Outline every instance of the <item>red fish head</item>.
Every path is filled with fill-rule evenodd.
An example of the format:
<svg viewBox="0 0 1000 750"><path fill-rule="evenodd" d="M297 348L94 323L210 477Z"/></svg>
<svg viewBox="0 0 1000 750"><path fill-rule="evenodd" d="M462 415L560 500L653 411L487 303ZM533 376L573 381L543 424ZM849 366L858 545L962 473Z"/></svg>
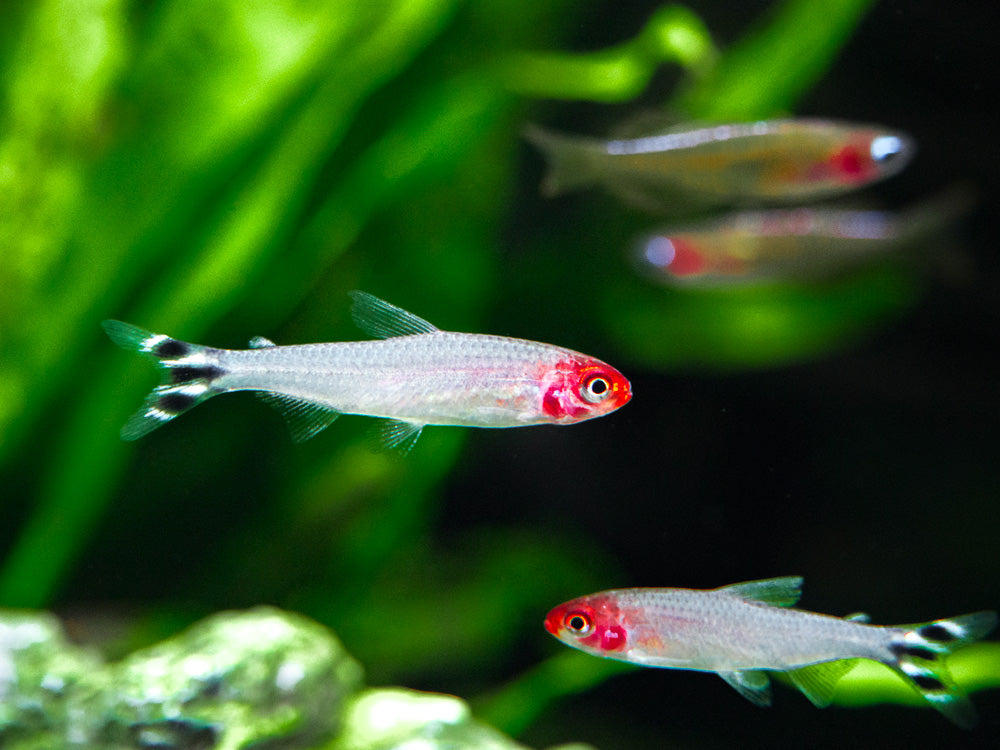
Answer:
<svg viewBox="0 0 1000 750"><path fill-rule="evenodd" d="M890 176L902 169L911 158L915 148L913 140L905 134L879 131L866 131L831 154L826 164L833 178L843 183L865 183Z"/></svg>
<svg viewBox="0 0 1000 750"><path fill-rule="evenodd" d="M582 358L559 362L556 367L543 375L541 410L547 418L556 423L567 424L605 415L625 405L632 396L630 382L614 368L596 359L586 358Z"/></svg>
<svg viewBox="0 0 1000 750"><path fill-rule="evenodd" d="M569 601L554 608L547 614L544 625L549 633L568 645L596 655L609 656L626 650L628 646L628 633L621 621L619 609L610 596L600 594Z"/></svg>

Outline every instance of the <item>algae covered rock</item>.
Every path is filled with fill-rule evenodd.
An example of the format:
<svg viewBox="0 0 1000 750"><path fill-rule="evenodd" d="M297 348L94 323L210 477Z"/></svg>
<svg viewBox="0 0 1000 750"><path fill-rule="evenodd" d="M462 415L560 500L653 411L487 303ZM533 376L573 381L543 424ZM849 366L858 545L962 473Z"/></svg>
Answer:
<svg viewBox="0 0 1000 750"><path fill-rule="evenodd" d="M0 746L13 749L68 747L193 749L258 747L315 748L336 735L345 700L361 686L362 670L328 629L306 618L266 607L244 612L228 612L209 617L168 640L135 653L115 664L103 665L92 653L68 643L56 619L46 615L0 612Z"/></svg>
<svg viewBox="0 0 1000 750"><path fill-rule="evenodd" d="M74 717L76 710L73 698L80 682L102 670L101 661L95 653L68 643L58 619L48 614L0 610L0 748L58 747Z"/></svg>
<svg viewBox="0 0 1000 750"><path fill-rule="evenodd" d="M335 735L343 703L361 684L362 670L326 628L304 617L268 608L222 613L203 620L167 641L137 652L112 667L105 724L98 729L100 742L142 747L213 747L239 748L281 737L285 747L310 747Z"/></svg>
<svg viewBox="0 0 1000 750"><path fill-rule="evenodd" d="M524 750L524 747L498 731L472 718L468 704L456 697L397 688L368 690L358 695L351 703L346 712L343 732L337 740L328 746L328 750ZM566 745L559 750L589 750L587 745Z"/></svg>
<svg viewBox="0 0 1000 750"><path fill-rule="evenodd" d="M524 750L523 746L472 717L467 703L452 696L396 688L361 690L362 670L328 629L305 617L268 607L239 612L224 612L202 620L173 637L112 664L104 664L94 651L69 643L58 620L47 614L0 611L0 747L4 750L49 750L53 748L99 748L105 750L237 750L241 748L349 750Z"/></svg>

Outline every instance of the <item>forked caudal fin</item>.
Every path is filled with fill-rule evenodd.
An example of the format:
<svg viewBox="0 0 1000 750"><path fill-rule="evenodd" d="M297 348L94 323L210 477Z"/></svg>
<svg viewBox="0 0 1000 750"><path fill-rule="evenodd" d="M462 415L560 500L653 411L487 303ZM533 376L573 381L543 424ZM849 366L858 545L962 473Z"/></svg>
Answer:
<svg viewBox="0 0 1000 750"><path fill-rule="evenodd" d="M960 727L971 728L976 722L975 711L964 691L955 683L945 664L947 654L988 634L996 626L997 614L991 610L934 621L914 626L889 646L896 659L888 664L920 693L922 697Z"/></svg>
<svg viewBox="0 0 1000 750"><path fill-rule="evenodd" d="M213 381L225 373L210 353L211 349L178 340L162 334L157 334L117 320L105 320L101 325L112 341L123 349L147 355L156 360L162 371L161 383L150 392L140 410L131 416L120 432L122 439L132 441L141 437L220 392L212 387Z"/></svg>
<svg viewBox="0 0 1000 750"><path fill-rule="evenodd" d="M553 197L567 192L586 187L600 180L600 162L582 140L574 137L561 135L533 125L527 125L523 131L523 137L542 152L548 162L548 171L542 182L541 191L545 197Z"/></svg>

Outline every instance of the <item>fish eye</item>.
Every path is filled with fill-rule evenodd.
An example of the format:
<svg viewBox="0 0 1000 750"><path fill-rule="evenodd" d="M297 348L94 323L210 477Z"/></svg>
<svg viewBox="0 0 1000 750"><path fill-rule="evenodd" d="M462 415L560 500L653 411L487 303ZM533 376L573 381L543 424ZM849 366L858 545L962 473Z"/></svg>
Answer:
<svg viewBox="0 0 1000 750"><path fill-rule="evenodd" d="M651 265L664 268L669 267L676 257L676 248L669 238L662 236L656 236L647 241L643 250L644 257Z"/></svg>
<svg viewBox="0 0 1000 750"><path fill-rule="evenodd" d="M612 388L610 381L604 376L600 375L596 375L584 381L581 391L581 396L587 401L594 404L599 403L604 400L610 395Z"/></svg>
<svg viewBox="0 0 1000 750"><path fill-rule="evenodd" d="M878 163L890 161L897 157L904 151L905 145L902 139L896 136L887 136L875 137L871 142L870 153L872 160Z"/></svg>
<svg viewBox="0 0 1000 750"><path fill-rule="evenodd" d="M589 634L593 628L593 624L589 616L583 612L575 611L567 614L564 620L564 626L578 636L585 636Z"/></svg>

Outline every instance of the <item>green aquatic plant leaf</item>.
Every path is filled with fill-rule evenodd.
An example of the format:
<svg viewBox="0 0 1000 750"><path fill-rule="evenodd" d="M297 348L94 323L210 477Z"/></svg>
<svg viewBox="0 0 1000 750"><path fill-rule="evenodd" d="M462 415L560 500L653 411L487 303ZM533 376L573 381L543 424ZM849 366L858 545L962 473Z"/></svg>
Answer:
<svg viewBox="0 0 1000 750"><path fill-rule="evenodd" d="M198 338L211 322L230 309L269 256L279 252L302 213L318 164L348 127L359 103L376 87L399 72L447 20L447 2L405 3L394 13L358 18L327 9L327 23L345 27L325 39L309 65L293 55L302 68L290 83L298 102L251 136L246 132L247 120L260 121L260 112L230 112L231 129L213 123L196 153L187 153L189 134L169 117L187 118L200 110L196 102L213 87L212 76L227 75L256 92L261 81L276 76L259 58L264 47L289 66L288 31L278 34L276 24L235 8L224 17L239 28L243 52L222 56L206 53L212 61L225 60L225 68L194 66L192 75L209 77L188 96L184 81L159 74L173 57L157 50L178 43L180 30L210 23L221 10L192 19L173 7L157 32L164 35L161 45L149 44L149 61L140 61L133 74L141 82L144 75L169 88L177 106L160 113L163 139L146 131L146 139L124 142L104 163L104 173L93 176L95 185L114 175L114 192L99 191L88 196L107 204L135 202L163 160L187 166L188 176L210 160L216 175L231 174L228 156L261 136L266 147L245 155L241 181L205 205L206 195L175 201L181 185L150 202L164 213L152 217L146 205L136 216L160 227L153 235L157 245L137 254L128 252L143 228L121 231L122 214L94 207L84 212L90 222L106 222L106 232L85 223L78 228L80 246L73 253L74 263L90 262L91 267L61 271L74 282L65 293L54 295L27 319L30 347L19 360L25 378L42 369L48 373L23 418L44 406L48 392L66 378L83 342L94 341L89 331L73 335L82 320L102 318L103 313L87 314L96 305L104 309L141 285L143 301L130 317L155 321L185 337ZM29 607L46 603L96 523L126 458L122 447L102 438L90 439L95 426L119 411L120 394L109 388L88 390L64 432L63 453L48 476L36 510L0 573L0 600ZM203 212L194 241L182 242L172 234L179 204ZM354 22L368 21L364 44L338 51ZM111 366L100 376L104 383L121 383L132 364ZM150 285L147 275L158 257L171 260ZM254 76L242 78L251 59ZM316 27L315 18L307 26L311 35ZM277 85L273 94L289 95ZM230 211L233 200L243 209Z"/></svg>
<svg viewBox="0 0 1000 750"><path fill-rule="evenodd" d="M678 63L696 78L711 68L717 53L707 29L698 17L688 8L678 5L668 5L656 11L639 34L624 44L594 52L574 54L560 53L520 52L510 54L497 64L496 73L502 83L513 92L523 96L584 100L610 103L630 100L641 94L659 67L665 63Z"/></svg>
<svg viewBox="0 0 1000 750"><path fill-rule="evenodd" d="M570 696L587 691L618 675L640 669L636 664L609 659L598 659L577 651L568 650L550 657L489 694L478 697L473 703L476 714L488 723L515 736L521 734L554 704Z"/></svg>
<svg viewBox="0 0 1000 750"><path fill-rule="evenodd" d="M772 367L813 358L846 346L897 319L918 300L921 282L916 272L883 265L843 279L812 285L769 285L758 288L678 292L628 279L617 286L607 286L603 303L608 319L615 321L609 331L636 360L654 367L746 370Z"/></svg>
<svg viewBox="0 0 1000 750"><path fill-rule="evenodd" d="M775 5L744 38L727 50L716 66L703 77L692 81L672 103L677 109L692 117L710 121L743 120L768 117L792 111L799 100L825 73L874 0L786 0Z"/></svg>

